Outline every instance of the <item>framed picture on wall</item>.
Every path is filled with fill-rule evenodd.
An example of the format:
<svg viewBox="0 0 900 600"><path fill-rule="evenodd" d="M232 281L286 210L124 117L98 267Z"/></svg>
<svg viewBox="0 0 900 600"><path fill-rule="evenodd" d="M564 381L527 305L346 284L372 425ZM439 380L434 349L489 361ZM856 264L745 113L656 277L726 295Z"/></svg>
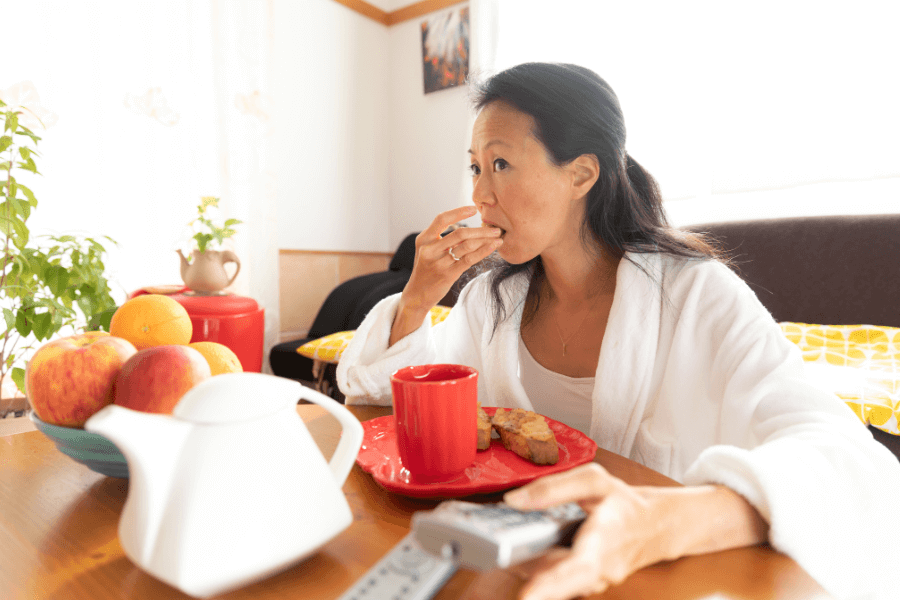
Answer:
<svg viewBox="0 0 900 600"><path fill-rule="evenodd" d="M421 23L424 84L425 94L464 84L468 73L469 37L469 11L468 6L429 18Z"/></svg>

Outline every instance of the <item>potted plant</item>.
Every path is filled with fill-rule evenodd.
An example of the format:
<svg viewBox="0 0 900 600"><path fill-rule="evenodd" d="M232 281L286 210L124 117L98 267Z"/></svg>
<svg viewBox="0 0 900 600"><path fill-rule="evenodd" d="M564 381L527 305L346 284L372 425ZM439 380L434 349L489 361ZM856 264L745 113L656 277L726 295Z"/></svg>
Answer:
<svg viewBox="0 0 900 600"><path fill-rule="evenodd" d="M4 119L0 140L0 248L0 305L3 315L0 338L0 390L10 377L19 390L24 390L24 369L27 359L37 344L48 340L64 329L71 328L73 334L85 329L109 329L109 322L116 307L105 273L104 259L107 249L99 239L71 235L31 236L27 223L38 202L32 190L15 177L24 173L39 175L35 159L41 157L35 149L41 138L25 125L35 121L43 128L40 116L45 110L22 101L5 102L0 98L0 118ZM32 84L23 83L11 89L20 97L38 97ZM103 236L104 241L115 244L111 238Z"/></svg>
<svg viewBox="0 0 900 600"><path fill-rule="evenodd" d="M211 196L201 197L201 202L198 208L198 217L189 224L193 230L192 245L189 249L190 257L185 257L181 250L176 250L181 259L181 275L185 285L196 293L208 295L220 294L222 290L233 282L240 270L240 261L234 252L224 248L224 242L237 232L233 227L242 222L232 218L223 221L218 206L219 198ZM223 267L228 262L236 263L236 269L230 279Z"/></svg>

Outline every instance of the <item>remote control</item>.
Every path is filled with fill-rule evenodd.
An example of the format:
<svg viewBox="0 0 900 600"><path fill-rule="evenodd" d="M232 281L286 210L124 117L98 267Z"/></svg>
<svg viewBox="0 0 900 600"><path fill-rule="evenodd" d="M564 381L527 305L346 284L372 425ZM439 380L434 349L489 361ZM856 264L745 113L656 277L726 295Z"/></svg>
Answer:
<svg viewBox="0 0 900 600"><path fill-rule="evenodd" d="M420 511L413 514L410 533L338 599L341 600L427 600L433 597L460 566L478 570L508 567L541 555L550 547L568 540L587 515L575 502L542 511L521 512L504 504L481 504L459 501L444 501L431 511Z"/></svg>
<svg viewBox="0 0 900 600"><path fill-rule="evenodd" d="M568 540L587 515L575 502L540 511L521 512L503 503L493 504L481 504L459 501L445 501L431 511L421 511L413 514L411 529L422 548L438 556L450 554L463 566L478 570L508 567L539 556L552 546Z"/></svg>
<svg viewBox="0 0 900 600"><path fill-rule="evenodd" d="M458 568L458 564L452 555L452 549L450 545L440 548L433 554L423 550L411 532L349 589L338 600L428 600L434 596Z"/></svg>

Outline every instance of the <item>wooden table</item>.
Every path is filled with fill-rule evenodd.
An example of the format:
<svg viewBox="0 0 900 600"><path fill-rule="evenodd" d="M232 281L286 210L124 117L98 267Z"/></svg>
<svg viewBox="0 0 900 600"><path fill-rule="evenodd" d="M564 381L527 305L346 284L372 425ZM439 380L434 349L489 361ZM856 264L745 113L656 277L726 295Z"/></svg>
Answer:
<svg viewBox="0 0 900 600"><path fill-rule="evenodd" d="M124 598L146 600L190 598L143 572L124 555L117 538L118 519L127 494L128 480L104 477L62 455L42 433L36 431L0 437L0 598L12 600L119 600ZM302 599L330 600L338 597L407 533L412 512L431 509L440 501L409 498L386 492L356 465L343 488L355 517L352 525L310 558L270 578L221 596L229 600ZM755 547L686 558L645 568L596 598L611 600L637 599L698 600L707 598L739 600L796 600L828 598L817 584L793 561L767 547ZM513 599L522 582L515 574L501 570L482 573L460 569L437 595L436 599L496 600ZM634 484L679 485L674 481L625 458L600 450L595 460L622 479ZM339 438L339 424L319 406L303 404L297 408L326 457L331 457ZM361 421L390 413L388 408L350 407ZM500 493L475 497L479 501L498 502Z"/></svg>

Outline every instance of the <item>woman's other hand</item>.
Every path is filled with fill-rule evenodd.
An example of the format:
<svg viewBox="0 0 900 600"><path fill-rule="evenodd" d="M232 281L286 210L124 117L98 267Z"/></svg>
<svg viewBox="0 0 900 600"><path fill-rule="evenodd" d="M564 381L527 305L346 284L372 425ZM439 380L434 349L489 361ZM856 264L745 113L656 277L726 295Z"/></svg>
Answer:
<svg viewBox="0 0 900 600"><path fill-rule="evenodd" d="M528 581L519 594L522 600L564 600L600 592L623 581L632 573L648 565L682 556L756 544L766 541L768 526L756 510L740 496L728 488L713 485L673 488L632 486L613 476L596 463L589 463L563 473L547 476L505 495L505 502L518 510L540 510L569 502L577 502L588 515L575 536L571 548L556 547L541 557L513 568Z"/></svg>
<svg viewBox="0 0 900 600"><path fill-rule="evenodd" d="M502 244L499 228L460 228L441 238L441 233L454 223L475 215L477 211L474 206L466 206L440 213L429 226L417 236L415 260L411 276L403 291L391 334L390 345L419 328L430 310L446 295L457 280L468 268L484 259Z"/></svg>

